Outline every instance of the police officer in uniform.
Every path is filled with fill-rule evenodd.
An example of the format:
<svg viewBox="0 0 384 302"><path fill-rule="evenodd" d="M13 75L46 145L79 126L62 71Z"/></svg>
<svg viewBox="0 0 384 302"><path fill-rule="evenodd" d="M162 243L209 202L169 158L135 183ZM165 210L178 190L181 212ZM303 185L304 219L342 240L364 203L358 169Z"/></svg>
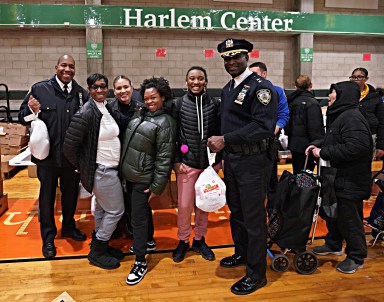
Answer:
<svg viewBox="0 0 384 302"><path fill-rule="evenodd" d="M224 178L227 188L227 202L231 212L230 219L231 230L235 248L234 255L221 259L220 266L229 268L246 264L246 275L232 286L231 290L234 294L243 295L251 293L267 284L266 272L267 229L264 202L272 168L274 152L273 147L273 137L276 124L278 101L278 95L270 82L254 73L247 68L249 57L248 53L254 48L251 43L242 39L227 39L216 47L224 60L224 66L227 72L231 75L232 79L223 89L221 95L221 136L213 136L209 138L208 145L214 153L224 149Z"/></svg>
<svg viewBox="0 0 384 302"><path fill-rule="evenodd" d="M73 167L65 158L62 150L66 131L73 116L79 108L88 99L88 93L73 78L75 74L75 62L73 57L69 55L64 55L59 58L55 67L56 73L51 79L42 81L34 84L21 105L18 117L21 124L28 126L31 122L30 116L39 113L38 117L46 124L48 130L50 143L50 150L47 158L40 160L32 156L32 160L37 166L37 175L40 182L39 205L39 216L41 237L43 241L42 251L44 258L52 258L56 256L56 248L53 241L58 231L55 224L54 209L58 181L60 177L61 200L63 220L62 224L61 237L66 237L78 241L86 241L86 234L76 228L74 217L76 209L80 177Z"/></svg>

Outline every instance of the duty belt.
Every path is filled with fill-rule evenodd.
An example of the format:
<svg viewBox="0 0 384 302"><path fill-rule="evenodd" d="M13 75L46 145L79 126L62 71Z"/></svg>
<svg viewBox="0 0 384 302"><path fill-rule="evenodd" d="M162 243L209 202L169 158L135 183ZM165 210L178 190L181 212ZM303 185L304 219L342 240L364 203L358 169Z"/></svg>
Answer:
<svg viewBox="0 0 384 302"><path fill-rule="evenodd" d="M270 143L270 139L265 139L259 142L243 144L231 145L225 146L225 150L230 153L236 153L247 155L253 155L262 153L269 149Z"/></svg>

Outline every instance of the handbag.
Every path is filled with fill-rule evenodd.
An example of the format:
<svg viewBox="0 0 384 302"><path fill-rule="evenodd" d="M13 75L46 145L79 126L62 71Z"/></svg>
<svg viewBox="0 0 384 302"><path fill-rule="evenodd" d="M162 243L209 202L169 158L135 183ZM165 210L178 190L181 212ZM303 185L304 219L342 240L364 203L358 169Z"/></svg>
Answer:
<svg viewBox="0 0 384 302"><path fill-rule="evenodd" d="M208 147L207 149L209 162L209 166L201 173L195 184L196 206L200 209L206 212L213 212L218 210L224 206L226 202L226 187L223 181L213 168L212 165L215 161L216 153L211 153Z"/></svg>
<svg viewBox="0 0 384 302"><path fill-rule="evenodd" d="M33 114L30 130L30 139L28 144L31 152L32 156L40 160L42 160L48 157L50 149L50 143L48 130L44 122L38 118L38 114Z"/></svg>

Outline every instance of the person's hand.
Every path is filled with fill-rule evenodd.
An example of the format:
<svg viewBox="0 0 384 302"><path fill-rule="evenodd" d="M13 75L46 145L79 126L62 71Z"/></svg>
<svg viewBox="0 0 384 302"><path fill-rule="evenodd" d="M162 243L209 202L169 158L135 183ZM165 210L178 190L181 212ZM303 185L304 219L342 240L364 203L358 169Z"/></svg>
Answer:
<svg viewBox="0 0 384 302"><path fill-rule="evenodd" d="M152 191L148 199L148 203L150 203L152 199L157 197L158 195L153 192ZM149 193L150 191L151 190L148 189L144 190L144 193Z"/></svg>
<svg viewBox="0 0 384 302"><path fill-rule="evenodd" d="M275 136L278 135L279 132L281 128L277 125L276 124L274 134Z"/></svg>
<svg viewBox="0 0 384 302"><path fill-rule="evenodd" d="M376 159L378 160L384 156L384 150L382 149L376 149L375 156Z"/></svg>
<svg viewBox="0 0 384 302"><path fill-rule="evenodd" d="M220 151L225 147L224 136L210 136L212 137L208 138L207 145L212 151L212 152L216 153Z"/></svg>
<svg viewBox="0 0 384 302"><path fill-rule="evenodd" d="M28 105L33 112L35 113L39 112L41 105L38 100L31 95L30 96L28 101Z"/></svg>
<svg viewBox="0 0 384 302"><path fill-rule="evenodd" d="M316 158L320 158L320 154L321 148L318 148L316 147L312 149L312 153Z"/></svg>
<svg viewBox="0 0 384 302"><path fill-rule="evenodd" d="M314 145L310 145L310 146L306 148L305 153L305 155L308 155L311 151L313 149L317 147Z"/></svg>
<svg viewBox="0 0 384 302"><path fill-rule="evenodd" d="M174 163L173 166L173 170L174 170L176 174L185 174L187 172L184 165L181 163Z"/></svg>

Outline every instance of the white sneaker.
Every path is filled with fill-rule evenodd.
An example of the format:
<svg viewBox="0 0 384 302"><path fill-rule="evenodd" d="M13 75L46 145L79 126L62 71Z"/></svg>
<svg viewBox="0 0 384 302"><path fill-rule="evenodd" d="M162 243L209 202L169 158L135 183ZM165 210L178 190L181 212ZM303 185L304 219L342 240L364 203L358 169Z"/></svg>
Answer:
<svg viewBox="0 0 384 302"><path fill-rule="evenodd" d="M135 261L133 267L126 280L126 283L129 285L134 285L140 282L144 277L148 270L148 266L146 261L142 262Z"/></svg>

